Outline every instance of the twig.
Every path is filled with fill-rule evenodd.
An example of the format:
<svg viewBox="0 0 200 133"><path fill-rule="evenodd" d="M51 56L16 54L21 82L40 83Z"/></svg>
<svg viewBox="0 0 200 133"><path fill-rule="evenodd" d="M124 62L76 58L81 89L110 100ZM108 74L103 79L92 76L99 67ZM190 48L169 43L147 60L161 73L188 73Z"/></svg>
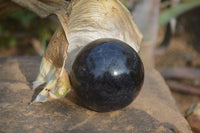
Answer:
<svg viewBox="0 0 200 133"><path fill-rule="evenodd" d="M44 54L44 51L43 51L41 42L38 40L33 38L33 40L32 38L30 42L33 46L33 47L37 53L41 56Z"/></svg>
<svg viewBox="0 0 200 133"><path fill-rule="evenodd" d="M166 79L173 79L171 78L176 79L200 79L200 69L195 68L183 67L176 67L170 68L171 67L167 68L160 68L158 69L163 77Z"/></svg>
<svg viewBox="0 0 200 133"><path fill-rule="evenodd" d="M167 81L167 83L169 86L171 90L187 94L200 95L200 88L199 88L192 86L182 83L175 81Z"/></svg>

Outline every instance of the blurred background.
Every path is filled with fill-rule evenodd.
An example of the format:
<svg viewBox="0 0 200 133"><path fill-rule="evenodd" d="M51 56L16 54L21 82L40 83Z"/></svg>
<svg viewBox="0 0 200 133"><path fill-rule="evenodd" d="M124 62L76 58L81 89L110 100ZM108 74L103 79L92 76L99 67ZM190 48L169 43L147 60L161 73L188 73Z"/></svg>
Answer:
<svg viewBox="0 0 200 133"><path fill-rule="evenodd" d="M144 40L141 48L140 55L142 57L143 61L146 66L155 67L162 74L171 90L173 95L182 114L187 118L193 129L196 133L200 132L200 54L200 0L120 0L127 7L144 36ZM20 56L37 55L42 56L53 34L59 23L55 15L51 15L46 18L41 18L35 14L16 5L11 3L10 0L0 0L0 57ZM195 111L199 113L198 119L190 118L191 114Z"/></svg>

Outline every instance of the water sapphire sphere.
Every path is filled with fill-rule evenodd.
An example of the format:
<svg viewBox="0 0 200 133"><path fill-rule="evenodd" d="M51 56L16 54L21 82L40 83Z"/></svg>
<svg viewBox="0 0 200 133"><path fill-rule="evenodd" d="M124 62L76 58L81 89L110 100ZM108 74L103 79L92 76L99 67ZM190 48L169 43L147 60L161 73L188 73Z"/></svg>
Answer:
<svg viewBox="0 0 200 133"><path fill-rule="evenodd" d="M136 97L139 93L141 89L143 83L144 77L144 71L143 64L140 58L135 50L125 43L121 41L117 40L109 39L101 39L90 43L81 50L77 56L72 66L72 70L70 76L72 86L78 96L85 105L89 108L96 111L104 112L116 110L120 109L130 104Z"/></svg>

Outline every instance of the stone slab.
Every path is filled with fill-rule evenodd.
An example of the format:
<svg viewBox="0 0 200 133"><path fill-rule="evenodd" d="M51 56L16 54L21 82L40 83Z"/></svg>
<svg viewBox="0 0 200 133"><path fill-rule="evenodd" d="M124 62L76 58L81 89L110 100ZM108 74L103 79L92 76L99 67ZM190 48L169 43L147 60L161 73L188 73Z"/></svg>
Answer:
<svg viewBox="0 0 200 133"><path fill-rule="evenodd" d="M42 133L46 132L51 133L60 133L64 132L77 133L135 133L173 133L177 132L184 133L192 133L192 132L187 122L176 107L175 102L168 88L163 79L157 71L151 68L145 67L145 79L143 88L138 97L126 108L117 111L104 113L95 112L83 107L76 97L72 90L65 98L47 102L41 105L29 105L30 101L34 98L42 87L40 87L36 90L32 90L31 86L36 77L39 70L39 65L42 57L32 56L27 56L25 57L20 57L0 58L0 132L17 133L22 132L35 133L33 132Z"/></svg>

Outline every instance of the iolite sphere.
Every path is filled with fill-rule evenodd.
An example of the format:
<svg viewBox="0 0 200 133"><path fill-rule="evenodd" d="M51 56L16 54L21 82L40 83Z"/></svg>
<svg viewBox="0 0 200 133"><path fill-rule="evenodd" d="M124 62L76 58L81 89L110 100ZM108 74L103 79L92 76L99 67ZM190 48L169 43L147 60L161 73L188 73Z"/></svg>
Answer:
<svg viewBox="0 0 200 133"><path fill-rule="evenodd" d="M115 110L120 109L130 104L136 97L139 93L141 89L143 83L144 77L144 71L143 64L140 58L135 50L125 43L121 41L117 40L109 39L100 39L89 44L82 49L77 56L72 66L72 70L70 75L71 81L72 86L75 91L83 103L88 107L93 110L102 112L111 111Z"/></svg>

